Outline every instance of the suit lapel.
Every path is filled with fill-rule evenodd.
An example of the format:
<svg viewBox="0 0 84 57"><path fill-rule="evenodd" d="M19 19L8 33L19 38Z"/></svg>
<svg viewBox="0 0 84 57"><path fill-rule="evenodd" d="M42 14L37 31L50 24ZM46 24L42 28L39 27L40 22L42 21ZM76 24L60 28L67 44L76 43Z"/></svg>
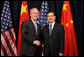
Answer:
<svg viewBox="0 0 84 57"><path fill-rule="evenodd" d="M37 23L37 32L39 35L40 29L41 29L39 25Z"/></svg>
<svg viewBox="0 0 84 57"><path fill-rule="evenodd" d="M35 29L34 25L31 19L29 20L30 21L30 26L32 27L36 35L37 35ZM37 27L38 27L38 26ZM37 28L38 29L38 28Z"/></svg>
<svg viewBox="0 0 84 57"><path fill-rule="evenodd" d="M52 36L55 32L57 26L56 22L55 24L52 31L51 36L52 38Z"/></svg>
<svg viewBox="0 0 84 57"><path fill-rule="evenodd" d="M47 29L46 29L49 37L49 23L47 26Z"/></svg>

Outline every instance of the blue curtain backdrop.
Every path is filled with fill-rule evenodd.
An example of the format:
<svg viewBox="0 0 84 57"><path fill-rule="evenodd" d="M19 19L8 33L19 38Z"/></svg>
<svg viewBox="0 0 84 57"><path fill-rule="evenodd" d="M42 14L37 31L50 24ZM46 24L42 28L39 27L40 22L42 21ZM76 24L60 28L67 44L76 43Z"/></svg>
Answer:
<svg viewBox="0 0 84 57"><path fill-rule="evenodd" d="M79 55L80 56L84 55L83 54L83 49L84 51L83 44L84 46L83 41L84 41L83 38L84 38L83 35L83 1L70 1L70 4L73 18L75 29L77 40ZM23 1L10 1L11 10L13 21L14 28L16 35L17 39L18 38L18 34L19 22L20 17L21 3ZM60 24L61 18L62 9L63 5L63 1L48 1L49 6L49 10L51 10L55 11L57 17L56 22ZM40 11L42 1L27 1L28 3L29 10L33 7L37 7ZM3 2L5 1L1 1L1 9L2 11Z"/></svg>

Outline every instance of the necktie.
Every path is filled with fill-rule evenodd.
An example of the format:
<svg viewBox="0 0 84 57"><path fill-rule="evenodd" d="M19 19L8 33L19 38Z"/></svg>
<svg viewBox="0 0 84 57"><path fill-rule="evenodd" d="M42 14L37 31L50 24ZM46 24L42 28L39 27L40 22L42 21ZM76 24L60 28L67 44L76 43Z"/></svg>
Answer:
<svg viewBox="0 0 84 57"><path fill-rule="evenodd" d="M51 36L52 30L52 24L50 24L49 27L49 36Z"/></svg>
<svg viewBox="0 0 84 57"><path fill-rule="evenodd" d="M36 35L37 33L37 25L36 21L34 21L35 31L36 29Z"/></svg>

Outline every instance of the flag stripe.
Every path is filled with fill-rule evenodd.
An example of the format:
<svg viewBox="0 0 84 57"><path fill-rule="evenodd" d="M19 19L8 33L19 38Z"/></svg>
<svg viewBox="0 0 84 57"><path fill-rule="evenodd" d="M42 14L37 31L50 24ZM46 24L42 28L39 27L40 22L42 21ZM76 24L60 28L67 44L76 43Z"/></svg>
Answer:
<svg viewBox="0 0 84 57"><path fill-rule="evenodd" d="M11 29L8 31L12 41L13 41L13 42L16 47L16 43L13 35L11 31L13 31Z"/></svg>
<svg viewBox="0 0 84 57"><path fill-rule="evenodd" d="M3 53L4 52L5 56L7 56L7 54L6 50L3 45L1 41L1 55L3 56L2 52ZM3 51L2 51L2 50L3 50Z"/></svg>
<svg viewBox="0 0 84 57"><path fill-rule="evenodd" d="M14 41L11 39L14 39L11 33L11 28L9 31L5 32L7 37L11 40L9 41L12 46L11 47L15 55L17 55L16 52L16 43L14 46L14 43L15 39Z"/></svg>
<svg viewBox="0 0 84 57"><path fill-rule="evenodd" d="M11 41L11 37L10 39L9 35L5 35L8 33L4 33L2 34L3 36L5 41L6 41L8 48L9 48L12 55L12 56L16 56L15 55L12 49L11 44L12 44Z"/></svg>
<svg viewBox="0 0 84 57"><path fill-rule="evenodd" d="M14 29L12 27L11 32L12 33L15 40L16 42L15 32L14 34Z"/></svg>
<svg viewBox="0 0 84 57"><path fill-rule="evenodd" d="M12 41L12 45L14 45L12 48L15 54L16 56L17 54L16 50L17 52L16 47L16 43L14 37L12 33L12 29L11 28L8 32L9 32L10 37ZM7 33L7 34L8 34L9 33Z"/></svg>
<svg viewBox="0 0 84 57"><path fill-rule="evenodd" d="M4 56L4 54L1 48L1 55Z"/></svg>
<svg viewBox="0 0 84 57"><path fill-rule="evenodd" d="M16 48L16 42L14 37L12 33L12 29L11 29L8 31L11 38Z"/></svg>
<svg viewBox="0 0 84 57"><path fill-rule="evenodd" d="M1 36L1 42L2 46L1 44L2 50L6 56L5 52L6 54L7 52L7 55L11 56L11 54L7 45L6 41L4 39L2 33Z"/></svg>

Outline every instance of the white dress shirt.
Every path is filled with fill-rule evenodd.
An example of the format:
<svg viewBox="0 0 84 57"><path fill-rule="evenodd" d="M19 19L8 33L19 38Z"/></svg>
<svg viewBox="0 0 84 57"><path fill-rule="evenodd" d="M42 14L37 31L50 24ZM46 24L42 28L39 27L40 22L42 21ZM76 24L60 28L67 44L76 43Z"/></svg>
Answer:
<svg viewBox="0 0 84 57"><path fill-rule="evenodd" d="M53 30L55 23L56 22L50 23L49 24L49 28L52 23L52 30Z"/></svg>

